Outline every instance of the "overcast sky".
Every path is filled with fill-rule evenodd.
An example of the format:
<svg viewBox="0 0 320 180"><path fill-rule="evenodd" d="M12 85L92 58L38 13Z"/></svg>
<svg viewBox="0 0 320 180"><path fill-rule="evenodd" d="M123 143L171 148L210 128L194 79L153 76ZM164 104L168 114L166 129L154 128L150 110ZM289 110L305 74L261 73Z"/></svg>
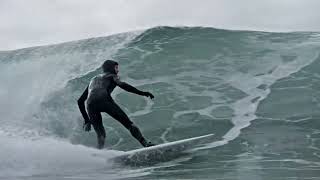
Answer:
<svg viewBox="0 0 320 180"><path fill-rule="evenodd" d="M320 0L0 0L0 50L8 50L33 46L50 44L93 37L101 36L105 36L116 33L148 28L160 25L173 26L207 26L219 28L234 29L260 30L267 31L320 31Z"/></svg>

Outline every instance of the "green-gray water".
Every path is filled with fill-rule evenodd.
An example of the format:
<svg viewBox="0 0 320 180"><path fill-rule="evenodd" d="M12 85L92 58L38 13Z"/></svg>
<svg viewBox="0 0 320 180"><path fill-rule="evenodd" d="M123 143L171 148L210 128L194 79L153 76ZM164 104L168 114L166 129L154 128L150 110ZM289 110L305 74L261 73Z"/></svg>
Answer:
<svg viewBox="0 0 320 180"><path fill-rule="evenodd" d="M0 178L5 179L171 179L276 180L320 179L320 92L320 33L307 32L277 33L245 31L233 31L196 27L188 28L158 27L139 32L133 32L54 45L0 52L0 99L1 111L0 141L2 145L0 149ZM152 91L156 98L152 100L129 93L117 88L112 96L149 139L156 143L161 143L213 133L216 137L212 141L179 158L144 166L116 166L108 159L123 151L141 147L121 125L107 115L102 115L107 134L107 150L101 151L93 149L96 145L96 137L93 131L89 133L82 131L82 119L76 101L92 77L101 72L99 67L105 59L116 59L120 64L120 78L142 90Z"/></svg>

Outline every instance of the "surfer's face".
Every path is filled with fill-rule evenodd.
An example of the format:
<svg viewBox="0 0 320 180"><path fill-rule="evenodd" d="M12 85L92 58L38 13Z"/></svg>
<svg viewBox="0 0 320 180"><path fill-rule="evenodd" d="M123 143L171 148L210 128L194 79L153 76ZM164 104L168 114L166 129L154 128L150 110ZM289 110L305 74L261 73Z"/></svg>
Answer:
<svg viewBox="0 0 320 180"><path fill-rule="evenodd" d="M119 68L117 64L115 67L115 73L118 74L119 70Z"/></svg>

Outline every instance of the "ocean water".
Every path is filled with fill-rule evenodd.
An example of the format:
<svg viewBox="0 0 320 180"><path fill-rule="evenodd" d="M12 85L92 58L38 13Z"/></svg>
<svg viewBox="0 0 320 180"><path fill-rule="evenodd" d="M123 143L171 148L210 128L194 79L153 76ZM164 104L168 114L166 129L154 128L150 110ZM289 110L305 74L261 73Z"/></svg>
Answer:
<svg viewBox="0 0 320 180"><path fill-rule="evenodd" d="M320 179L320 33L312 32L301 32L281 33L246 31L236 31L199 27L156 27L150 29L76 41L60 44L0 52L0 123L0 179L89 179L200 179L233 180L285 180ZM161 143L213 133L214 137L211 141L185 153L177 152L178 157L159 162L150 162L143 165L129 165L114 163L112 158L128 150L140 148L139 143L133 139L126 129L107 115L103 113L103 121L107 131L106 150L96 150L96 137L94 132L84 132L81 128L83 120L77 106L77 100L93 76L101 72L100 65L107 59L114 59L120 63L120 78L139 89L152 92L156 98L152 100L128 93L117 87L112 95L116 101L141 130L146 137L156 143Z"/></svg>

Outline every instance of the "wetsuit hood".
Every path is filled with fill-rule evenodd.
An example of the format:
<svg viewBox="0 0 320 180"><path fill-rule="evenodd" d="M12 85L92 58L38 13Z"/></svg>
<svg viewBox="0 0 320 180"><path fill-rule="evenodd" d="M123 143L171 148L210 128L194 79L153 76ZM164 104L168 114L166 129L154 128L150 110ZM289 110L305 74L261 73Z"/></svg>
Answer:
<svg viewBox="0 0 320 180"><path fill-rule="evenodd" d="M118 62L111 60L106 60L102 65L102 69L104 73L107 73L116 74L115 70L115 66L118 65Z"/></svg>

